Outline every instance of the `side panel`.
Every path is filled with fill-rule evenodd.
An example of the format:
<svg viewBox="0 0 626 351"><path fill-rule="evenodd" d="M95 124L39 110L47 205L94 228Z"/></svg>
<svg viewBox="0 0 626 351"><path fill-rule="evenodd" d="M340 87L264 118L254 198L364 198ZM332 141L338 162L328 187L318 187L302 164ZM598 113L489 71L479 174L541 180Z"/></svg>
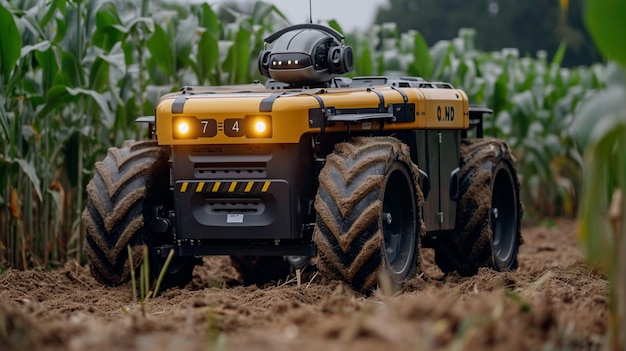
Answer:
<svg viewBox="0 0 626 351"><path fill-rule="evenodd" d="M430 168L429 176L431 181L431 190L430 199L431 203L429 207L430 210L428 214L425 214L425 220L428 231L436 231L441 230L441 226L442 224L440 215L441 211L441 194L446 190L441 188L441 175L439 150L440 146L440 131L436 130L430 130L426 132L426 136L428 151L427 157L428 157Z"/></svg>
<svg viewBox="0 0 626 351"><path fill-rule="evenodd" d="M459 153L460 147L460 131L440 131L441 135L441 143L439 144L440 166L440 182L441 187L440 200L440 210L442 213L442 221L440 230L451 230L455 229L457 203L456 194L454 194L458 188L458 174L460 163L460 157Z"/></svg>
<svg viewBox="0 0 626 351"><path fill-rule="evenodd" d="M469 116L467 104L467 99L465 95L462 91L454 89L422 89L426 100L425 113L426 120L425 129L467 129L469 126Z"/></svg>
<svg viewBox="0 0 626 351"><path fill-rule="evenodd" d="M416 132L418 163L420 169L428 175L430 190L425 198L424 209L424 221L428 232L444 231L455 229L457 200L451 196L457 186L454 174L459 165L460 131L448 130L424 130Z"/></svg>
<svg viewBox="0 0 626 351"><path fill-rule="evenodd" d="M419 130L415 132L416 136L417 146L418 165L421 171L427 174L428 178L429 190L425 194L423 210L423 218L427 231L438 230L440 225L437 215L439 211L439 193L438 189L439 180L438 161L436 157L430 156L437 153L438 146L429 141L431 132L424 130Z"/></svg>

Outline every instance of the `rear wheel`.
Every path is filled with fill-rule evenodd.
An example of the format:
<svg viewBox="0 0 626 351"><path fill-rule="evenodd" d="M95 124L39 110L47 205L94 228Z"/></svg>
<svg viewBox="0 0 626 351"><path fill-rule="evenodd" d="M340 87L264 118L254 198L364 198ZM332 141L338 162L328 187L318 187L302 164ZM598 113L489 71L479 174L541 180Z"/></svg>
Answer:
<svg viewBox="0 0 626 351"><path fill-rule="evenodd" d="M480 139L463 140L461 151L461 168L460 195L457 212L456 235L449 237L441 237L436 247L436 262L444 272L456 270L463 276L475 275L479 267L489 267L499 271L515 270L518 266L517 254L521 241L521 219L523 212L519 196L519 184L515 168L515 160L508 147L503 141L488 138Z"/></svg>
<svg viewBox="0 0 626 351"><path fill-rule="evenodd" d="M317 267L326 278L343 280L358 291L368 292L376 286L381 268L396 289L414 275L419 261L419 249L421 228L420 209L423 200L421 192L416 186L417 168L410 160L408 147L395 138L355 138L351 142L338 144L334 154L329 155L319 177L320 183L315 203L317 216L314 239L318 249Z"/></svg>
<svg viewBox="0 0 626 351"><path fill-rule="evenodd" d="M114 286L129 282L131 269L137 269L142 263L144 245L153 246L171 240L171 232L165 234L153 235L148 225L155 217L159 209L171 208L172 198L169 189L169 174L167 166L168 153L154 141L141 141L137 142L127 142L120 148L110 148L104 160L96 163L93 177L87 186L87 205L82 216L86 231L84 250L89 261L92 275L102 284ZM162 287L182 286L191 281L192 272L197 260L191 257L175 257L166 271ZM163 266L165 260L149 251L149 264L152 278L157 277ZM134 267L130 267L127 247L131 248Z"/></svg>

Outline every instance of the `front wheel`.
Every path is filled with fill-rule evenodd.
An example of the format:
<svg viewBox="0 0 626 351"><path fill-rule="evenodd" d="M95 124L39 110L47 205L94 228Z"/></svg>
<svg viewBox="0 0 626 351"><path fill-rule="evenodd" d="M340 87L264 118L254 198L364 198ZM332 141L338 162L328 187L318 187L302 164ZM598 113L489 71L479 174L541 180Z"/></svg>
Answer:
<svg viewBox="0 0 626 351"><path fill-rule="evenodd" d="M167 208L172 206L172 198L169 189L169 172L167 166L168 153L154 141L128 141L120 148L110 148L104 160L96 163L93 177L87 185L87 205L82 215L82 220L86 229L84 251L90 263L90 270L95 279L106 285L115 286L129 281L131 271L136 269L142 264L144 244L150 247L167 242L167 235L162 233L160 237L153 235L148 224L155 215L157 208ZM175 257L165 273L162 287L183 286L191 281L193 269L198 260L192 257ZM150 251L149 260L151 278L156 278L163 267L165 260ZM130 247L134 266L130 267L127 247Z"/></svg>
<svg viewBox="0 0 626 351"><path fill-rule="evenodd" d="M445 272L456 270L462 275L468 276L476 274L479 267L489 267L499 271L509 271L518 268L517 253L522 242L521 231L521 219L523 212L519 194L519 183L515 169L515 159L505 143L495 139L485 138L479 139L463 140L461 151L461 166L460 195L457 212L456 235L439 238L436 247L436 263Z"/></svg>
<svg viewBox="0 0 626 351"><path fill-rule="evenodd" d="M381 271L387 275L394 288L398 288L415 274L419 261L420 236L422 227L419 215L423 198L416 181L418 172L417 167L411 162L407 146L393 138L356 138L348 142L337 145L334 154L329 155L319 177L319 186L315 204L317 214L314 241L318 248L317 267L326 278L343 280L358 291L366 293L376 286Z"/></svg>

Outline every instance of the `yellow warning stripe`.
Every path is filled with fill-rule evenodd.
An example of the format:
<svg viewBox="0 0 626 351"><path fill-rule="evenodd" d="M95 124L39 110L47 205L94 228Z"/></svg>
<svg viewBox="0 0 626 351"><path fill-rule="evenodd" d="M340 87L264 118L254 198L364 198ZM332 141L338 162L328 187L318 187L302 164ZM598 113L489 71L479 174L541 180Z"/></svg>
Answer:
<svg viewBox="0 0 626 351"><path fill-rule="evenodd" d="M199 182L180 182L180 192L185 193L190 188L197 193L201 193L205 191L210 191L214 193L220 192L221 187L223 192L225 190L231 193L236 191L237 187L240 183L245 184L245 187L238 189L246 193L251 193L256 187L255 191L265 193L269 190L272 182L270 181L251 181L239 182L235 181L231 182L226 182L227 186L226 189L222 188L222 182L218 181L214 182L208 182L203 181ZM260 185L260 189L254 185Z"/></svg>

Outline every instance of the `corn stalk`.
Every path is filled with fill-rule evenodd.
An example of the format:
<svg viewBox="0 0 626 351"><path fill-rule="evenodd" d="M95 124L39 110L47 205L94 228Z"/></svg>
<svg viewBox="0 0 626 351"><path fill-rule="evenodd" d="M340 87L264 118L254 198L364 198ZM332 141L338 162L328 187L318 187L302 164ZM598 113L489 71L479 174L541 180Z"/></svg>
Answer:
<svg viewBox="0 0 626 351"><path fill-rule="evenodd" d="M622 20L626 14L626 3L609 0L588 0L586 12L586 23L600 51L614 62L611 66L607 89L599 93L583 105L577 115L576 124L572 127L580 143L585 149L585 172L583 198L581 209L579 236L587 252L589 260L600 265L607 271L610 281L609 339L605 348L611 351L624 350L626 346L626 226L624 222L626 215L626 203L623 198L626 187L626 101L626 51L620 34L626 30L626 26Z"/></svg>

